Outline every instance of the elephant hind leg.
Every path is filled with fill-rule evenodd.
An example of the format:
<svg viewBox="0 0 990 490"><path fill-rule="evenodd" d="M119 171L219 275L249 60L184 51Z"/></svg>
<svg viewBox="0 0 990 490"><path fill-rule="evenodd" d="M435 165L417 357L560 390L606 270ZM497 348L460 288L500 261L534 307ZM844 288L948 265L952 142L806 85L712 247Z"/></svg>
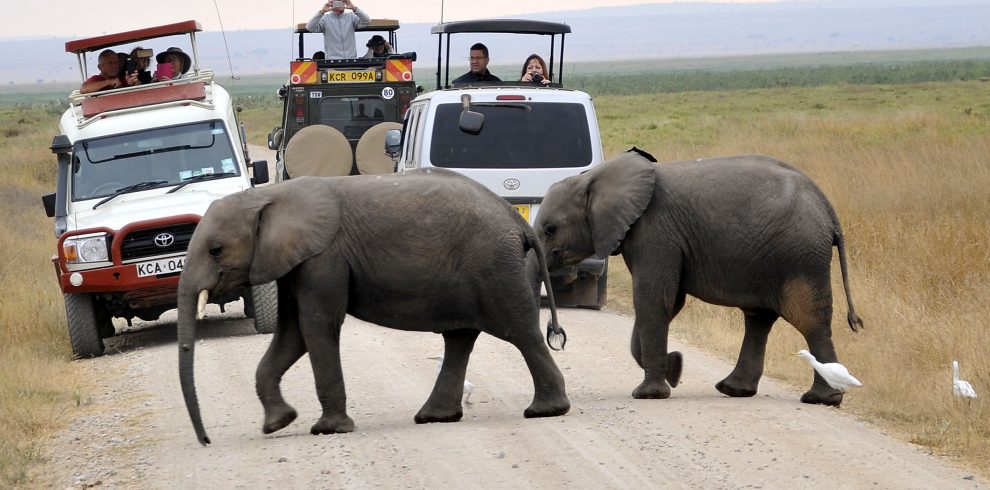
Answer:
<svg viewBox="0 0 990 490"><path fill-rule="evenodd" d="M466 371L470 355L480 331L465 329L443 332L444 342L444 358L434 387L428 400L414 417L415 423L450 422L457 422L462 418L463 414L461 399L463 395Z"/></svg>
<svg viewBox="0 0 990 490"><path fill-rule="evenodd" d="M832 298L828 274L821 274L822 280L814 282L803 279L789 281L782 290L781 310L783 318L793 325L804 336L810 352L821 362L838 362L831 336ZM839 406L843 398L842 392L833 388L816 372L812 387L800 397L803 403Z"/></svg>
<svg viewBox="0 0 990 490"><path fill-rule="evenodd" d="M497 337L513 344L521 353L531 374L534 385L534 397L532 402L524 411L524 417L528 418L549 417L563 415L570 410L570 402L566 394L565 381L553 358L536 321L527 321L524 327L510 329L514 334L510 336L500 335L496 332L489 332Z"/></svg>
<svg viewBox="0 0 990 490"><path fill-rule="evenodd" d="M733 397L751 397L757 393L759 382L764 370L765 352L767 339L774 323L780 317L775 311L764 309L744 309L745 325L744 337L736 365L731 374L716 384L716 389L723 394Z"/></svg>

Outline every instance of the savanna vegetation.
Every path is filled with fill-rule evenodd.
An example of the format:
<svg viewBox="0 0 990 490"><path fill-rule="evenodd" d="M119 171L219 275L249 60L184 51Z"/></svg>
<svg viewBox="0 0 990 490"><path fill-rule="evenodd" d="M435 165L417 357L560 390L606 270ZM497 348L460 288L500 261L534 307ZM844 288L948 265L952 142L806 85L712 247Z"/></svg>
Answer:
<svg viewBox="0 0 990 490"><path fill-rule="evenodd" d="M680 68L646 70L643 62L570 68L572 86L594 94L607 156L636 145L667 161L744 153L768 154L790 162L807 172L823 189L839 212L847 239L854 302L867 330L854 335L845 324L846 305L841 294L835 294L834 337L839 357L867 386L848 394L842 409L875 422L932 451L957 457L985 474L990 474L990 362L990 328L990 95L987 60L937 52L940 61L897 59L896 53L843 64L838 60L812 67L796 62L780 67L769 58L715 62L670 62ZM87 405L94 380L82 377L71 357L60 293L49 262L55 243L52 224L41 208L40 196L53 190L55 159L48 149L66 93L3 87L0 94L0 242L5 252L0 266L0 488L28 484L28 469L43 462L41 448L47 437ZM742 313L691 300L672 326L672 335L732 359L742 339ZM279 78L241 80L228 84L241 101L251 143L264 144L266 133L278 122L280 106L274 94ZM811 368L790 354L804 346L796 330L780 321L768 345L767 374L805 388L811 383ZM609 308L631 314L630 279L618 257L610 267ZM968 403L952 398L950 362L956 358L981 398Z"/></svg>

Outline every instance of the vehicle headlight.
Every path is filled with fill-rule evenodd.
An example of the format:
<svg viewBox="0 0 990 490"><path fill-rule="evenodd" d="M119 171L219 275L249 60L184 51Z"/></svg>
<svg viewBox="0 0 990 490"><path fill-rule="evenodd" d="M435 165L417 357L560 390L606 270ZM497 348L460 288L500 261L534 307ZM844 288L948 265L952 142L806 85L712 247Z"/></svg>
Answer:
<svg viewBox="0 0 990 490"><path fill-rule="evenodd" d="M63 243L63 251L68 263L80 263L103 262L109 261L108 242L106 233L96 236L92 236L81 238L72 238L66 239Z"/></svg>

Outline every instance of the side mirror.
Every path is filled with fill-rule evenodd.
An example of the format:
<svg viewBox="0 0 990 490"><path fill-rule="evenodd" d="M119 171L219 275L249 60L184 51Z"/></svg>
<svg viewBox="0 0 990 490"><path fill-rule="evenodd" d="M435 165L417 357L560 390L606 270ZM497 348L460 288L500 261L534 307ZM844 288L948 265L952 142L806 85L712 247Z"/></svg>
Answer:
<svg viewBox="0 0 990 490"><path fill-rule="evenodd" d="M55 217L56 195L55 193L51 193L42 196L42 202L45 210L48 217Z"/></svg>
<svg viewBox="0 0 990 490"><path fill-rule="evenodd" d="M282 142L284 132L282 128L276 127L268 135L268 148L271 150L278 150Z"/></svg>
<svg viewBox="0 0 990 490"><path fill-rule="evenodd" d="M465 110L460 114L459 121L459 126L461 130L472 134L476 134L480 133L484 123L485 116L481 113L469 110Z"/></svg>
<svg viewBox="0 0 990 490"><path fill-rule="evenodd" d="M385 136L385 153L393 159L397 159L401 151L402 137L401 129L387 129Z"/></svg>
<svg viewBox="0 0 990 490"><path fill-rule="evenodd" d="M251 180L253 185L264 184L269 182L268 162L265 160L252 161L253 176Z"/></svg>

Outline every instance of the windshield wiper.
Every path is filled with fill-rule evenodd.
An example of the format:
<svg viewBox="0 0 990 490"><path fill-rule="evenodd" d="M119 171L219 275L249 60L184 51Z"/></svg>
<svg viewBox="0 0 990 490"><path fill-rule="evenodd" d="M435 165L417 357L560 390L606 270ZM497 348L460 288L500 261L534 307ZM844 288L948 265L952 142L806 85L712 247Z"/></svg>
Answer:
<svg viewBox="0 0 990 490"><path fill-rule="evenodd" d="M126 193L144 189L153 187L169 182L166 180L155 180L151 181L146 181L116 189L114 193L95 204L91 209L95 209L105 203L121 195Z"/></svg>
<svg viewBox="0 0 990 490"><path fill-rule="evenodd" d="M236 173L230 172L222 172L224 173L204 174L198 175L184 180L165 193L172 193L177 191L183 187L189 184L206 180L209 180L237 175Z"/></svg>
<svg viewBox="0 0 990 490"><path fill-rule="evenodd" d="M145 150L122 154L117 154L113 156L113 159L124 159L133 157L172 152L176 151L192 149L192 145L178 145L173 147L160 148ZM98 161L93 163L99 163Z"/></svg>

